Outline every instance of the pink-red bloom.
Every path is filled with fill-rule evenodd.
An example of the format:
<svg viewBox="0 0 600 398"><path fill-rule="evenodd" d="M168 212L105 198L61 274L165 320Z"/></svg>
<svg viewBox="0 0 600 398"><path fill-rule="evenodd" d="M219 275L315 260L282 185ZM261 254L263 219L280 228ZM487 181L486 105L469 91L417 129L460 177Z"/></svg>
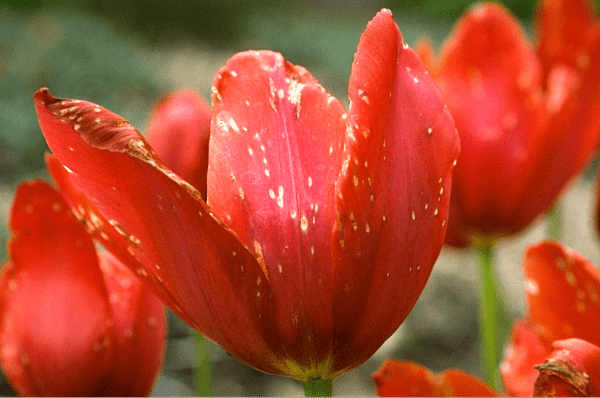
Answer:
<svg viewBox="0 0 600 398"><path fill-rule="evenodd" d="M406 317L424 286L443 243L447 223L452 168L460 150L454 124L433 81L416 54L405 45L389 11L382 11L370 22L359 43L349 84L350 108L347 113L340 101L328 94L304 68L287 63L280 54L261 50L237 54L217 73L212 90L212 120L209 146L197 158L208 158L206 202L199 191L170 170L129 123L100 106L82 101L56 99L43 88L34 96L41 128L57 160L50 162L52 174L82 218L93 227L93 235L126 264L144 278L178 315L241 361L263 371L307 380L315 378L331 379L368 359Z"/></svg>
<svg viewBox="0 0 600 398"><path fill-rule="evenodd" d="M597 391L600 386L598 376L598 367L594 372L588 364L600 362L600 339L598 333L600 326L600 271L583 257L555 242L543 242L528 248L525 257L526 296L528 307L527 317L514 325L512 335L501 368L501 374L507 391L510 395L525 396L532 394L534 382L538 376L538 371L533 366L543 364L549 356L563 360L571 360L570 365L581 372L586 372L589 377L584 384L592 391ZM557 369L552 366L542 368L546 373ZM581 342L568 340L574 338Z"/></svg>
<svg viewBox="0 0 600 398"><path fill-rule="evenodd" d="M600 137L600 28L594 18L588 0L544 0L541 5L537 20L538 30L537 49L530 45L517 20L499 5L492 3L478 4L463 16L442 49L439 62L433 60L431 50L424 46L420 51L433 72L455 121L461 140L461 154L454 174L448 242L457 245L468 245L481 238L494 239L513 234L528 226L536 217L547 210L567 183L580 172L597 148Z"/></svg>
<svg viewBox="0 0 600 398"><path fill-rule="evenodd" d="M3 370L11 385L20 395L53 396L142 396L150 393L162 364L166 329L164 309L157 297L116 259L108 253L97 254L95 246L85 228L73 214L61 195L44 181L21 184L16 192L10 218L11 238L9 246L9 258L0 275L0 360Z"/></svg>

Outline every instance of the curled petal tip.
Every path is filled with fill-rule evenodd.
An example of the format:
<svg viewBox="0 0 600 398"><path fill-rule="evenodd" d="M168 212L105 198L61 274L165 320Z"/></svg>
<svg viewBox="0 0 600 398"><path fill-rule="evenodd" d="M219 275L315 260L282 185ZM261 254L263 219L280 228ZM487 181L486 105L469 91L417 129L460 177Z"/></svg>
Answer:
<svg viewBox="0 0 600 398"><path fill-rule="evenodd" d="M34 95L34 100L36 103L40 103L42 105L48 105L58 101L59 99L51 95L47 87L41 87Z"/></svg>

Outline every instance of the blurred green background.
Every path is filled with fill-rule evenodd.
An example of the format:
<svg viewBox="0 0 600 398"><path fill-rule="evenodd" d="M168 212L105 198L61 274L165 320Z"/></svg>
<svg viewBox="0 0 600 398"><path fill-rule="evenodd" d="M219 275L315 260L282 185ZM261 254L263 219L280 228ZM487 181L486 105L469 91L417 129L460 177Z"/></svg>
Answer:
<svg viewBox="0 0 600 398"><path fill-rule="evenodd" d="M343 0L244 1L240 0L97 0L87 1L11 0L0 3L0 260L6 256L6 222L13 190L20 180L38 177L46 178L42 155L47 149L38 125L31 95L41 87L48 87L54 96L83 99L100 104L128 119L143 133L151 105L165 92L185 86L196 88L208 98L213 74L235 52L251 49L268 49L281 52L289 61L307 67L327 90L344 100L352 60L360 36L368 21L383 7L391 9L406 41L412 46L421 35L429 35L439 47L457 18L470 4L470 0ZM417 360L437 370L456 365L478 374L477 354L473 347L477 339L475 290L467 287L457 290L451 277L447 284L436 287L436 291L445 293L443 311L421 312L420 319L412 321L414 334L401 337L406 345L390 349L390 355ZM280 380L243 367L213 344L210 351L214 361L215 385L212 392L217 395L259 395L301 393ZM192 394L193 340L186 325L173 319L164 374L156 394ZM340 394L373 394L368 376L379 364L382 358L358 371L357 379L344 384L351 387ZM511 0L503 2L524 22L529 32L534 0ZM13 394L4 382L0 387L0 393Z"/></svg>

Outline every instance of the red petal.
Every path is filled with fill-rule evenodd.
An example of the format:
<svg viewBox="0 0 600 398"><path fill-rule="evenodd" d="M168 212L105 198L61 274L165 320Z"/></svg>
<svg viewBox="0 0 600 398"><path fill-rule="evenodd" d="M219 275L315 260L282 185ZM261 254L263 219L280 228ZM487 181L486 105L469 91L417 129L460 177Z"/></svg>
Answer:
<svg viewBox="0 0 600 398"><path fill-rule="evenodd" d="M140 276L145 275L143 265L135 255L133 251L129 250L130 238L124 231L118 223L110 222L100 213L96 207L71 180L72 171L65 168L55 156L47 154L46 161L48 170L53 179L59 187L62 194L74 213L86 226L89 235L98 241L122 262L131 266L135 264L134 268ZM170 279L162 278L161 284L156 287L156 292L165 304L172 308L176 314L188 323L193 323L188 314L181 309L182 303L180 298Z"/></svg>
<svg viewBox="0 0 600 398"><path fill-rule="evenodd" d="M419 397L423 396L446 397L469 397L482 396L491 397L500 395L479 379L462 371L453 369L438 373L433 373L428 369L416 363L407 361L386 360L372 377L376 386L378 396L394 396Z"/></svg>
<svg viewBox="0 0 600 398"><path fill-rule="evenodd" d="M108 253L104 252L100 257L100 266L102 270L111 305L115 336L115 352L106 387L105 396L148 396L152 390L155 381L161 368L166 340L166 317L162 303L133 273Z"/></svg>
<svg viewBox="0 0 600 398"><path fill-rule="evenodd" d="M600 172L599 172L596 178L596 189L595 193L596 195L595 210L594 208L595 214L595 219L596 237L600 236Z"/></svg>
<svg viewBox="0 0 600 398"><path fill-rule="evenodd" d="M513 325L511 337L504 351L504 356L500 367L500 371L506 392L510 396L531 396L533 392L533 388L534 382L538 375L538 371L534 369L534 366L543 363L551 351L550 346L544 345L531 325L525 320L519 320Z"/></svg>
<svg viewBox="0 0 600 398"><path fill-rule="evenodd" d="M45 88L34 96L42 130L50 147L58 159L72 172L71 179L115 228L127 237L128 244L120 249L129 251L139 261L126 264L153 284L157 291L173 286L174 296L179 298L182 307L173 310L187 313L194 327L211 339L218 342L240 360L264 371L285 374L288 368L277 362L279 346L268 332L273 326L269 315L273 312L269 284L257 284L257 280L266 277L257 261L230 231L213 218L198 192L167 169L135 129L123 119L96 105L84 101L60 100L51 96Z"/></svg>
<svg viewBox="0 0 600 398"><path fill-rule="evenodd" d="M342 163L341 158L346 116L342 104L326 92L306 70L286 62L280 54L266 51L252 51L235 55L217 72L213 87L213 122L211 135L208 186L208 201L216 216L225 221L255 253L268 275L276 304L277 334L289 357L302 361L298 364L306 369L321 363L330 355L332 326L331 273L331 231L335 221L334 195L335 181Z"/></svg>
<svg viewBox="0 0 600 398"><path fill-rule="evenodd" d="M201 96L192 90L180 90L162 98L155 108L147 129L147 140L161 160L173 171L197 189L206 200L206 180L208 164L208 145L210 133L210 109Z"/></svg>
<svg viewBox="0 0 600 398"><path fill-rule="evenodd" d="M600 347L579 339L568 339L553 343L554 350L546 362L542 365L535 367L541 372L535 383L534 396L600 396Z"/></svg>
<svg viewBox="0 0 600 398"><path fill-rule="evenodd" d="M545 0L540 2L536 17L538 36L538 53L547 74L551 68L558 64L565 64L574 69L586 67L590 61L588 51L593 42L597 39L599 31L599 24L595 21L593 8L591 0Z"/></svg>
<svg viewBox="0 0 600 398"><path fill-rule="evenodd" d="M335 290L334 309L337 347L342 354L336 358L341 367L351 367L367 359L400 325L421 293L442 246L446 228L453 164L459 153L459 143L452 119L443 103L441 95L418 56L405 44L389 10L382 10L369 24L359 43L350 80L349 93L351 102L345 146L344 162L336 188L336 205L337 219L333 237Z"/></svg>
<svg viewBox="0 0 600 398"><path fill-rule="evenodd" d="M541 88L541 69L535 53L528 43L518 21L503 8L495 3L483 3L475 6L461 18L442 50L439 83L460 135L461 143L461 154L455 171L449 228L459 235L465 231L488 235L498 235L510 233L513 229L522 227L515 218L515 213L520 210L523 191L527 188L530 152L544 130L546 124Z"/></svg>
<svg viewBox="0 0 600 398"><path fill-rule="evenodd" d="M423 36L419 38L414 50L419 56L423 62L426 68L432 75L436 80L439 73L439 61L436 57L434 46L431 39L427 36Z"/></svg>
<svg viewBox="0 0 600 398"><path fill-rule="evenodd" d="M537 145L530 161L534 168L530 172L526 190L522 193L523 199L514 216L520 219L531 220L550 206L569 180L579 174L595 153L600 143L600 40L596 40L594 47L589 49L589 65L577 75L574 71L564 66L555 67L550 73L546 104L549 120L547 129L541 142ZM535 195L536 201L530 200Z"/></svg>
<svg viewBox="0 0 600 398"><path fill-rule="evenodd" d="M10 259L3 269L0 284L0 309L1 313L0 336L0 357L4 371L16 391L22 395L53 396L93 396L102 393L106 381L104 377L110 364L114 340L108 299L94 246L85 229L73 215L60 195L44 181L21 184L16 192L10 219L10 227L13 234L9 245Z"/></svg>
<svg viewBox="0 0 600 398"><path fill-rule="evenodd" d="M600 329L600 271L583 257L556 242L543 242L529 247L525 256L525 273L527 280L527 298L529 310L529 317L535 329L548 347L554 341L574 337L580 338L595 344L600 344L600 339L598 333Z"/></svg>

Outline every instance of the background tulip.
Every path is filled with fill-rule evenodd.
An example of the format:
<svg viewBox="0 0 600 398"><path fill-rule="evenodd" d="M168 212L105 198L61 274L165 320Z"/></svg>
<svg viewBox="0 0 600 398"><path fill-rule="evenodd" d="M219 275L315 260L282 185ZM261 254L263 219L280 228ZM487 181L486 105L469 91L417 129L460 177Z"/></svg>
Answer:
<svg viewBox="0 0 600 398"><path fill-rule="evenodd" d="M208 205L193 187L166 168L142 137L123 119L92 103L54 98L44 89L34 95L41 127L55 156L65 165L58 179L76 185L86 197L72 196L70 200L90 209L87 216L97 218L95 233L108 238L121 259L148 281L168 305L191 325L245 363L267 372L294 377L309 384L320 379L327 381L367 360L406 317L424 286L441 247L446 227L452 168L459 151L454 125L432 80L414 52L405 45L389 11L382 11L369 24L358 47L349 88L351 107L347 114L338 100L328 94L305 69L288 63L278 54L264 51L237 54L218 72L214 82L211 137L209 146Z"/></svg>
<svg viewBox="0 0 600 398"><path fill-rule="evenodd" d="M150 393L162 364L165 338L165 318L162 304L129 270L107 253L96 254L96 249L85 228L74 216L60 194L45 182L37 181L23 184L17 190L11 213L10 226L13 233L9 248L10 258L2 270L0 281L0 362L10 382L19 394L49 396L146 395Z"/></svg>
<svg viewBox="0 0 600 398"><path fill-rule="evenodd" d="M600 43L597 39L599 24L592 19L587 1L542 1L540 11L538 53L528 42L517 20L499 5L489 3L477 5L460 20L442 48L439 63L432 59L428 59L455 121L461 138L462 150L455 173L449 230L451 242L473 244L482 239L492 240L518 232L551 206L568 181L579 173L595 152L600 136ZM431 57L431 52L421 51L424 56ZM559 13L564 8L570 9L568 13Z"/></svg>
<svg viewBox="0 0 600 398"><path fill-rule="evenodd" d="M186 90L179 90L161 98L153 110L146 132L146 138L160 159L172 170L198 190L206 200L206 180L208 164L208 145L209 141L211 116L209 107L201 96L191 89Z"/></svg>
<svg viewBox="0 0 600 398"><path fill-rule="evenodd" d="M420 52L433 72L455 121L461 140L461 156L458 160L454 177L447 240L450 245L475 247L480 257L480 327L487 382L498 388L497 366L501 335L498 319L503 313L493 267L494 245L498 239L519 232L550 207L568 182L578 174L592 157L600 141L600 52L599 27L586 0L546 0L540 6L538 51L529 43L516 18L497 3L483 3L472 7L458 22L443 47L438 61L433 59L433 52L425 45Z"/></svg>

